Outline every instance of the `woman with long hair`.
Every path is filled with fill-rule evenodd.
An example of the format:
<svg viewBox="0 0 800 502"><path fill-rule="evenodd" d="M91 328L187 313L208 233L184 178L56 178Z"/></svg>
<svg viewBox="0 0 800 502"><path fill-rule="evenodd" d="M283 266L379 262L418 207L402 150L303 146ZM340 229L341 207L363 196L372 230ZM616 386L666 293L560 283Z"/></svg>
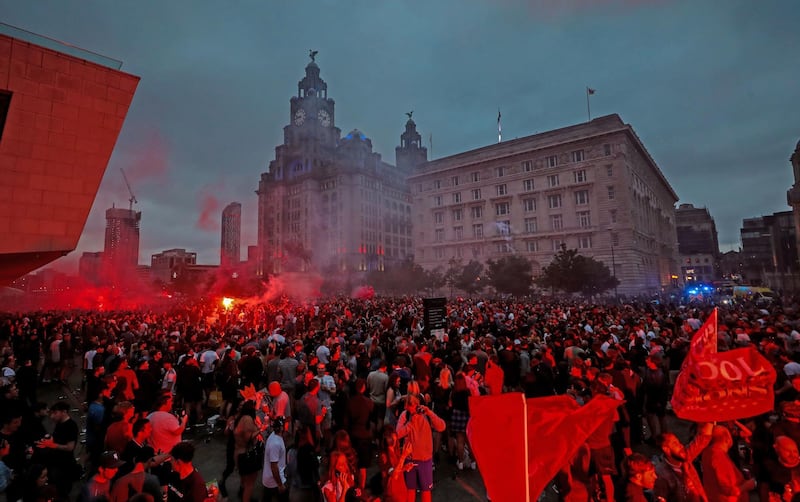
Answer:
<svg viewBox="0 0 800 502"><path fill-rule="evenodd" d="M43 465L39 464L32 464L28 470L25 477L25 484L22 498L23 502L47 502L59 500L58 493L55 486L49 484L47 468Z"/></svg>
<svg viewBox="0 0 800 502"><path fill-rule="evenodd" d="M258 469L253 472L247 466L243 464L242 460L246 451L253 446L254 442L258 440L261 430L256 421L256 407L254 401L248 400L242 406L238 417L235 422L233 434L235 443L234 448L234 458L236 459L241 481L242 500L245 502L250 502L256 477L257 477Z"/></svg>
<svg viewBox="0 0 800 502"><path fill-rule="evenodd" d="M382 496L381 500L385 502L406 502L408 495L408 490L406 486L403 474L407 465L412 468L412 464L406 464L405 461L410 455L412 450L412 445L410 441L405 442L405 447L401 449L397 434L393 428L386 426L384 430L381 443L382 448L379 458L379 462L382 486Z"/></svg>
<svg viewBox="0 0 800 502"><path fill-rule="evenodd" d="M394 373L389 376L387 385L386 398L386 409L385 424L395 426L397 422L397 418L401 409L402 397L400 390L400 377L398 373Z"/></svg>
<svg viewBox="0 0 800 502"><path fill-rule="evenodd" d="M337 451L344 454L347 458L348 464L353 472L356 473L358 468L358 462L357 453L346 430L340 430L335 433L333 441L333 451Z"/></svg>
<svg viewBox="0 0 800 502"><path fill-rule="evenodd" d="M354 498L355 484L355 476L349 465L348 459L346 455L339 451L333 451L330 456L326 482L322 487L322 494L325 502L345 502Z"/></svg>
<svg viewBox="0 0 800 502"><path fill-rule="evenodd" d="M222 418L227 418L232 412L239 397L238 387L239 383L240 373L239 367L236 361L237 354L234 348L227 348L219 365L218 379L217 383L221 392L223 401L221 412Z"/></svg>
<svg viewBox="0 0 800 502"><path fill-rule="evenodd" d="M466 435L466 428L469 417L469 408L468 406L469 398L472 394L467 385L466 377L463 372L458 372L455 377L450 400L451 408L450 426L449 429L455 440L455 454L457 461L457 466L458 470L463 470L467 459L465 455Z"/></svg>

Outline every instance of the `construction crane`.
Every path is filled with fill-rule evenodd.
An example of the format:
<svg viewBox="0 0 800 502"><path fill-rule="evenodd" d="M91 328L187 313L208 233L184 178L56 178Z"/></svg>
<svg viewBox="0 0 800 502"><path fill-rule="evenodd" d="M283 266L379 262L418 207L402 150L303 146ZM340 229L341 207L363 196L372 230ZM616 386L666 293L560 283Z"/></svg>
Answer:
<svg viewBox="0 0 800 502"><path fill-rule="evenodd" d="M121 167L120 170L128 190L130 194L129 203L129 210L131 210L132 212L133 204L138 204L138 201L135 196L132 190L131 186L123 169Z"/></svg>

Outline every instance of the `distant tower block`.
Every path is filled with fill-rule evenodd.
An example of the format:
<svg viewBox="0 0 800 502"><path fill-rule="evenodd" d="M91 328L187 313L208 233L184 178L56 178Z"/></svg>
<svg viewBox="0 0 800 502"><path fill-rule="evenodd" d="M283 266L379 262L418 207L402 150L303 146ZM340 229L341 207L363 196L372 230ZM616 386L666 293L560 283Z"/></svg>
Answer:
<svg viewBox="0 0 800 502"><path fill-rule="evenodd" d="M233 266L238 265L240 261L241 231L241 204L237 202L232 202L222 211L220 264L223 266Z"/></svg>
<svg viewBox="0 0 800 502"><path fill-rule="evenodd" d="M116 269L134 269L138 264L140 229L141 212L132 210L112 207L106 211L106 222L104 256Z"/></svg>

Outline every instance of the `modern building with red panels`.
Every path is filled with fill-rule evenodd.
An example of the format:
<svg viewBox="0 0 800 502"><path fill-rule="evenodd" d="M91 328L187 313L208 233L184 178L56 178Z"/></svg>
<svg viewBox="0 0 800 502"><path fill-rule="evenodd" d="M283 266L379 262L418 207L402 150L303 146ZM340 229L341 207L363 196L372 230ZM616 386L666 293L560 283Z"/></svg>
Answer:
<svg viewBox="0 0 800 502"><path fill-rule="evenodd" d="M0 237L0 287L74 250L79 240L140 78L120 71L121 62L0 23Z"/></svg>

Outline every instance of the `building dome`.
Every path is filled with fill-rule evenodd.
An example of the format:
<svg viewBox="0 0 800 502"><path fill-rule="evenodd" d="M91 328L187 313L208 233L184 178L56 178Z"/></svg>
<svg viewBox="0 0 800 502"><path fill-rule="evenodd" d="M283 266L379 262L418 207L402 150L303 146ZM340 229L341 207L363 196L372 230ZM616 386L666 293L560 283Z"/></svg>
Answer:
<svg viewBox="0 0 800 502"><path fill-rule="evenodd" d="M354 129L348 133L343 139L344 140L348 141L352 140L357 139L361 141L368 141L368 139L365 134L357 129Z"/></svg>

